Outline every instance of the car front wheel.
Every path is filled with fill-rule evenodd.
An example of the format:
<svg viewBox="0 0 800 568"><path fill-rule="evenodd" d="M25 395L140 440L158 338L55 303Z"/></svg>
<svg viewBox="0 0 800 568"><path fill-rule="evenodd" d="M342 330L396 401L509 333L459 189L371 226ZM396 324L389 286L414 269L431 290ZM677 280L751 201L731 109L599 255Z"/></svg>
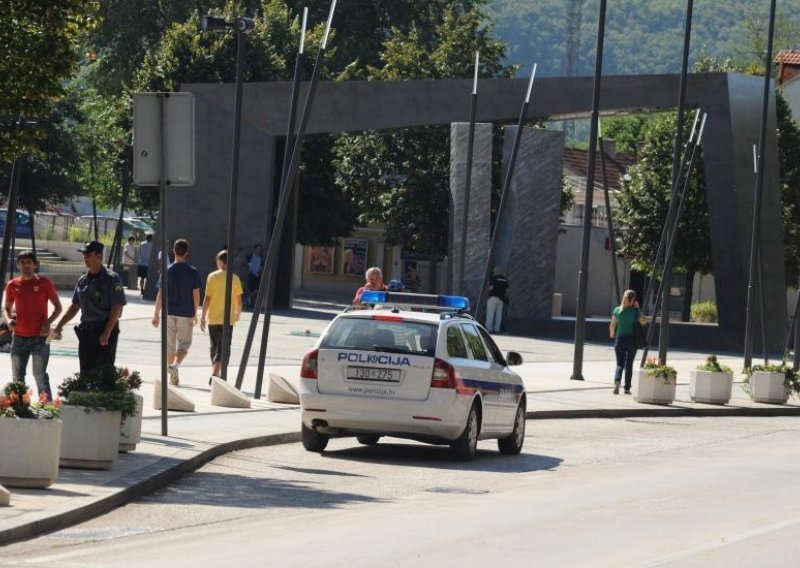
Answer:
<svg viewBox="0 0 800 568"><path fill-rule="evenodd" d="M323 452L329 442L329 436L318 432L308 427L303 423L301 426L301 438L303 447L308 451L313 452Z"/></svg>
<svg viewBox="0 0 800 568"><path fill-rule="evenodd" d="M477 403L474 403L470 410L465 428L461 435L451 445L451 449L456 460L461 461L470 461L475 457L480 427L480 423L478 413Z"/></svg>
<svg viewBox="0 0 800 568"><path fill-rule="evenodd" d="M501 454L508 455L519 455L523 446L525 434L525 407L523 402L518 407L515 417L514 427L512 433L507 437L498 439L498 447Z"/></svg>

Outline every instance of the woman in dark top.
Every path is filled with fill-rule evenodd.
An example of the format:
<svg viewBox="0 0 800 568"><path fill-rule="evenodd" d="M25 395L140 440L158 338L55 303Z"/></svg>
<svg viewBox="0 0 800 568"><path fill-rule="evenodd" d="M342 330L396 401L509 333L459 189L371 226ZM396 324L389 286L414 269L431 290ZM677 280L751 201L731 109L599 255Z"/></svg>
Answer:
<svg viewBox="0 0 800 568"><path fill-rule="evenodd" d="M640 319L640 313L635 291L626 289L622 296L620 305L614 308L610 325L610 337L615 339L614 346L616 357L616 367L614 379L614 394L618 394L622 377L623 369L625 374L624 394L630 394L632 378L633 362L637 351L634 333L635 322Z"/></svg>

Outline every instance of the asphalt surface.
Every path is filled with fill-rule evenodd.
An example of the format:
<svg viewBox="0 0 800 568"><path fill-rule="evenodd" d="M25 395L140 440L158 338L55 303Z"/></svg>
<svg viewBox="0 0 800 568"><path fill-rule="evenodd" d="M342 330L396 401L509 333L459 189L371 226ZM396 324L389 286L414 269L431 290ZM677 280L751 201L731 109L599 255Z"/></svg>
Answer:
<svg viewBox="0 0 800 568"><path fill-rule="evenodd" d="M153 304L142 300L137 293L128 292L129 304L123 313L117 364L141 371L144 381L143 439L136 451L121 455L113 469L104 472L61 469L58 481L48 490L12 490L11 507L0 508L0 545L77 524L158 489L225 453L252 447L289 443L299 441L299 407L268 402L266 398L266 379L262 398L253 400L258 360L258 343L254 346L246 366L242 391L252 398L252 408L244 410L211 406L207 381L210 373L207 335L196 329L192 349L181 370L181 392L197 405L194 413L169 412L167 437L162 435L160 412L153 409L154 380L160 376L160 333L151 324ZM573 343L500 335L495 337L502 351L520 351L525 362L515 370L522 376L528 391L529 429L536 431L536 421L550 418L645 417L715 416L800 415L800 407L794 398L786 405L752 404L736 382L732 401L727 407L692 403L687 392L689 373L707 354L682 351L670 352L670 363L679 370L677 401L668 406L638 404L629 396L611 394L614 359L611 344L586 344L583 369L586 381L571 381ZM296 384L300 361L342 306L318 300L296 301L295 308L272 315L267 356L267 373L276 373ZM66 328L63 341L53 344L49 371L54 391L61 379L77 371L77 338ZM245 314L234 332L231 380L236 377L251 314ZM742 367L741 357L720 354L721 361L738 370ZM0 366L9 364L8 355L0 352ZM70 295L62 294L62 300L68 303Z"/></svg>

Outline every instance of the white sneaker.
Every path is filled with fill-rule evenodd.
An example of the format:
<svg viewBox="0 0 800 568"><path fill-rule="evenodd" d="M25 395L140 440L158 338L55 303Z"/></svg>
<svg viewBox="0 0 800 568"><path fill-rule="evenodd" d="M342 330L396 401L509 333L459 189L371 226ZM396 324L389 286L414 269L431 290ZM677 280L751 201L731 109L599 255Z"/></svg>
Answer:
<svg viewBox="0 0 800 568"><path fill-rule="evenodd" d="M179 385L179 380L178 369L172 366L168 366L168 372L170 385L177 386Z"/></svg>

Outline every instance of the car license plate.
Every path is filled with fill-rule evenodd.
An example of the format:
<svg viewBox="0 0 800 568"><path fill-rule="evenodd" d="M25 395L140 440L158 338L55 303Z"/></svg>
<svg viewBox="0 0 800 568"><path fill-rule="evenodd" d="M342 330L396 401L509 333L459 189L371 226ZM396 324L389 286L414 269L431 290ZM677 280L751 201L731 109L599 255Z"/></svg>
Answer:
<svg viewBox="0 0 800 568"><path fill-rule="evenodd" d="M392 382L396 383L400 381L401 370L365 367L347 366L347 379L363 380L387 382Z"/></svg>

